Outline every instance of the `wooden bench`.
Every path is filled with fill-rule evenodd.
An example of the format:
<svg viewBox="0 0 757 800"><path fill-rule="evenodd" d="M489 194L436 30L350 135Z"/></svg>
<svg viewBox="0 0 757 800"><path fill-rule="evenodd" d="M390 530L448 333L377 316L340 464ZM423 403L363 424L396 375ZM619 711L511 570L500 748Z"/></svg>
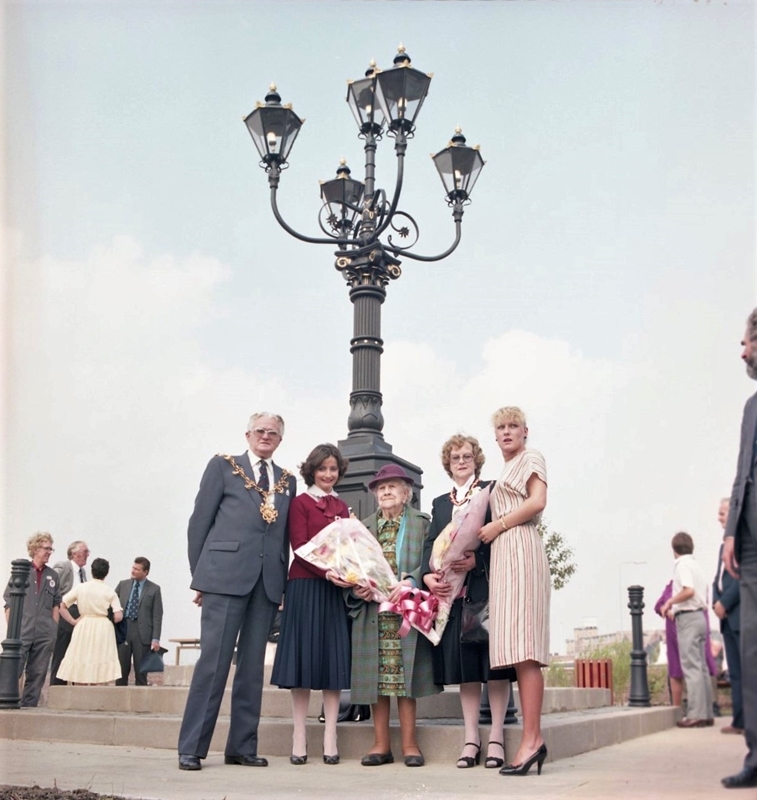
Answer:
<svg viewBox="0 0 757 800"><path fill-rule="evenodd" d="M200 638L173 638L168 641L176 644L176 658L175 662L178 666L180 663L180 652L184 649L191 649L200 650Z"/></svg>

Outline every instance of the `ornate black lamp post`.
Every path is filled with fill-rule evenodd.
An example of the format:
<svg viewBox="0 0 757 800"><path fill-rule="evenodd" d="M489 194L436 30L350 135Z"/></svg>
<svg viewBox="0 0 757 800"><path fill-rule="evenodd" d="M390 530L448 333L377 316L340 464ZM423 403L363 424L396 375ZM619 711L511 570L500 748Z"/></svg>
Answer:
<svg viewBox="0 0 757 800"><path fill-rule="evenodd" d="M21 661L21 630L24 602L31 569L31 561L26 559L12 560L11 576L8 583L10 597L9 602L10 609L6 639L2 643L2 652L0 656L0 709L20 708L19 678Z"/></svg>
<svg viewBox="0 0 757 800"><path fill-rule="evenodd" d="M469 148L459 128L446 148L432 157L442 180L455 225L455 238L451 246L439 255L427 256L412 252L420 232L413 217L399 209L408 141L413 137L417 117L428 92L432 76L414 69L402 45L391 69L381 70L373 62L363 78L348 83L347 101L359 127L359 137L364 140L365 166L364 181L354 180L345 162L341 162L334 179L321 183L322 207L317 221L325 237L305 236L286 224L278 209L277 196L280 177L303 122L288 105L283 105L275 85L245 120L269 179L272 211L279 224L293 237L308 243L337 245L335 266L348 283L354 310L354 333L351 344L353 375L347 438L339 442L340 449L350 460L350 470L339 486L340 494L360 518L368 515L374 508L373 498L365 492L366 480L387 463L401 464L415 480L414 504L420 504L421 469L392 453L392 447L383 438L382 395L380 389L380 357L384 347L381 335L381 306L385 298L387 284L401 275L400 257L429 262L441 260L451 254L460 242L463 210L484 163L477 147ZM375 157L377 146L384 134L393 139L397 162L396 184L391 198L375 184Z"/></svg>

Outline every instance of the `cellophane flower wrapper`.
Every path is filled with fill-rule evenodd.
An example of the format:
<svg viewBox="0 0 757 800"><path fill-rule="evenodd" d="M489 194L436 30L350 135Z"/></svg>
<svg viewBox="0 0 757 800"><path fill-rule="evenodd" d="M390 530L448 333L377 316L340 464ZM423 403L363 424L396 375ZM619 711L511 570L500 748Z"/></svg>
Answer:
<svg viewBox="0 0 757 800"><path fill-rule="evenodd" d="M401 635L405 635L412 625L436 644L438 640L432 626L433 616L436 606L436 598L427 591L408 588L398 604L389 604L388 598L398 581L385 557L378 541L359 520L352 518L338 518L318 533L308 542L295 551L296 555L324 570L331 570L346 583L368 585L373 589L373 601L386 606L381 611L388 610L403 616Z"/></svg>
<svg viewBox="0 0 757 800"><path fill-rule="evenodd" d="M465 510L453 518L435 539L429 564L431 570L440 575L442 579L451 586L450 594L445 598L437 597L439 604L434 629L440 639L447 624L453 602L459 595L468 573L452 571L449 567L452 563L465 557L466 552L474 551L480 546L479 533L484 523L489 504L491 484L474 494Z"/></svg>

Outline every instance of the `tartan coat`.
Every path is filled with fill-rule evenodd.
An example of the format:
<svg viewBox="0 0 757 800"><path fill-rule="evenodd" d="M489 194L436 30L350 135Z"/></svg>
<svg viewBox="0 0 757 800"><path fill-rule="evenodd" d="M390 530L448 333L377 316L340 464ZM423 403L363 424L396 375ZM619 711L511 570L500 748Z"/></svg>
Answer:
<svg viewBox="0 0 757 800"><path fill-rule="evenodd" d="M352 626L351 702L355 704L372 704L378 701L378 604L374 602L365 602L356 597L350 590L345 590L345 595ZM401 643L407 696L415 698L440 692L441 688L433 683L433 644L413 627ZM406 520L403 547L398 559L402 572L400 579L411 577L420 587L423 548L429 525L428 516L406 505L405 510ZM373 535L377 536L377 518L375 513L362 522Z"/></svg>

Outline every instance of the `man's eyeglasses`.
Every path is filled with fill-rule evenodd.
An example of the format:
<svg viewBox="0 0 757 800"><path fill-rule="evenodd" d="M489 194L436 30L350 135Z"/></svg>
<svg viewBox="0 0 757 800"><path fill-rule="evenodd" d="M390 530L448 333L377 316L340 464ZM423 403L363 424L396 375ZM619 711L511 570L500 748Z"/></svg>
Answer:
<svg viewBox="0 0 757 800"><path fill-rule="evenodd" d="M54 552L54 548L50 546L43 546L38 549L49 552Z"/></svg>
<svg viewBox="0 0 757 800"><path fill-rule="evenodd" d="M250 432L259 438L266 436L273 439L280 438L280 433L274 429L255 428Z"/></svg>
<svg viewBox="0 0 757 800"><path fill-rule="evenodd" d="M471 454L467 454L463 455L456 455L450 456L450 462L454 463L459 462L469 463L474 460L474 456Z"/></svg>

